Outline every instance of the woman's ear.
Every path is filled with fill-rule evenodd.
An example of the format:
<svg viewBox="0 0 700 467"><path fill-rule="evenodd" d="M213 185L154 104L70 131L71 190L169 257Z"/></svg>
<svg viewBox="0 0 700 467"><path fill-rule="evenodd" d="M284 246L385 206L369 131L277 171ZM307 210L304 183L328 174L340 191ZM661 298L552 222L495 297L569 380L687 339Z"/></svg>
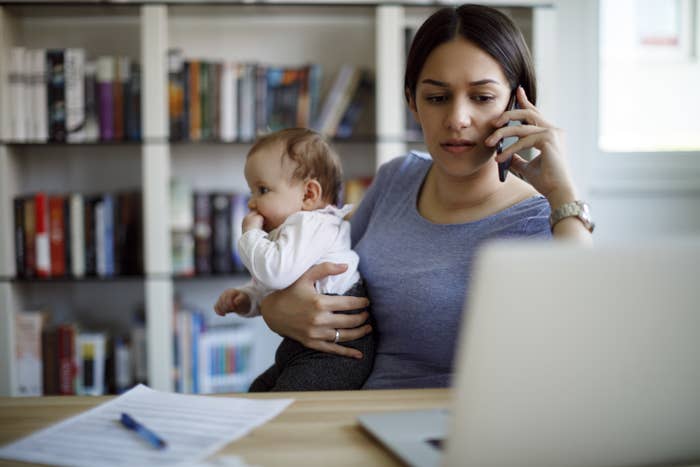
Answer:
<svg viewBox="0 0 700 467"><path fill-rule="evenodd" d="M310 210L317 209L318 205L322 198L322 188L319 182L315 179L311 179L304 182L304 191L303 208L306 210Z"/></svg>

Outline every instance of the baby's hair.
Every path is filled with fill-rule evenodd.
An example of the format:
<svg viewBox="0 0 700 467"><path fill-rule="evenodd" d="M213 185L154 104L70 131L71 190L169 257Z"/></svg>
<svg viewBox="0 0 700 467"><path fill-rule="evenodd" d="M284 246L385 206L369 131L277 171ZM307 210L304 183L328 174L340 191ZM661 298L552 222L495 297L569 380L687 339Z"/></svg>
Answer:
<svg viewBox="0 0 700 467"><path fill-rule="evenodd" d="M277 143L282 143L284 150L284 155L297 164L292 176L294 180L304 181L310 179L316 179L322 187L322 199L330 204L337 205L342 183L342 167L338 155L323 138L320 134L312 130L304 128L291 128L281 130L259 137L248 152L247 158L261 149Z"/></svg>

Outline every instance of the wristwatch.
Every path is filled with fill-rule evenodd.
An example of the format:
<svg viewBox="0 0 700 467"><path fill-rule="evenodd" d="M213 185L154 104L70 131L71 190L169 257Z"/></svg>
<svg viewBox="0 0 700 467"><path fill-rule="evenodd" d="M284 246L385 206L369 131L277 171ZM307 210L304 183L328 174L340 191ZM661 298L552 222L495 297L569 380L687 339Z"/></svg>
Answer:
<svg viewBox="0 0 700 467"><path fill-rule="evenodd" d="M583 201L577 200L560 206L552 212L549 219L552 230L558 222L568 217L576 217L581 221L588 231L592 233L595 227L595 225L591 218L590 213L589 205Z"/></svg>

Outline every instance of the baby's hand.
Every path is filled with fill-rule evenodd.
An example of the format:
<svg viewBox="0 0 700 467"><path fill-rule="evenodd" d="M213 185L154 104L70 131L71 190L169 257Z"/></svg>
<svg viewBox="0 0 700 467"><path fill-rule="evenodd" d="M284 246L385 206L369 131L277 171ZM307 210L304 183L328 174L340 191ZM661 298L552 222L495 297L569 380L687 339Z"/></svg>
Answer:
<svg viewBox="0 0 700 467"><path fill-rule="evenodd" d="M224 316L229 313L234 312L240 314L246 314L250 309L250 298L246 293L236 289L227 289L219 297L214 307L215 312L220 316Z"/></svg>
<svg viewBox="0 0 700 467"><path fill-rule="evenodd" d="M247 232L248 230L255 229L263 229L264 218L255 210L251 210L244 218L242 222L242 228L243 232Z"/></svg>

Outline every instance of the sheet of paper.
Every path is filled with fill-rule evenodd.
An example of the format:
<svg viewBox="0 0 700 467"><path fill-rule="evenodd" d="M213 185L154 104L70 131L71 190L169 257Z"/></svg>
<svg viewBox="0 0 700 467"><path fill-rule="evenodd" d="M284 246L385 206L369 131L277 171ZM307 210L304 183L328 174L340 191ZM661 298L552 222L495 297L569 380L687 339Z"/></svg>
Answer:
<svg viewBox="0 0 700 467"><path fill-rule="evenodd" d="M293 399L257 400L250 399L187 395L155 391L143 385L139 385L121 396L87 411L0 448L0 458L67 466L99 467L104 466L153 466L182 464L187 465L200 461L228 443L245 435L253 429L275 417L291 403ZM118 421L122 412L127 413L167 441L167 448L160 450L154 448L134 432L123 427Z"/></svg>

